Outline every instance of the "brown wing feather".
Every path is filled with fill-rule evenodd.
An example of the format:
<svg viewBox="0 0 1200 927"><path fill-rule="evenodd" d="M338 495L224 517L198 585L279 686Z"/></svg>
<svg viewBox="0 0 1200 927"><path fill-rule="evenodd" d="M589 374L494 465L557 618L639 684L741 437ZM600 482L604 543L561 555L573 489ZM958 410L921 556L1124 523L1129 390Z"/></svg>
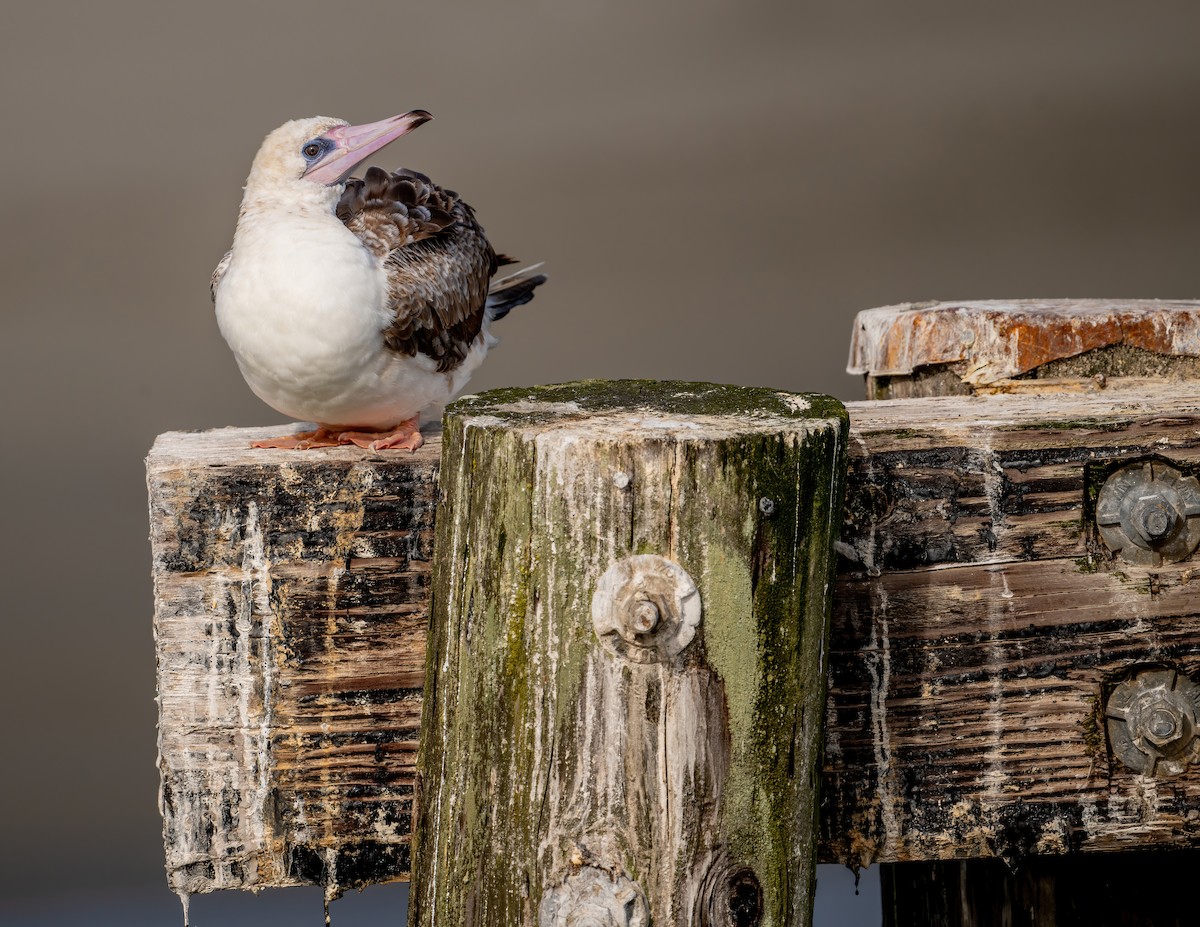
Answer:
<svg viewBox="0 0 1200 927"><path fill-rule="evenodd" d="M210 297L215 304L216 294L217 290L227 270L232 258L232 250L225 253L215 268L210 278Z"/></svg>
<svg viewBox="0 0 1200 927"><path fill-rule="evenodd" d="M394 320L383 333L386 345L404 355L424 354L437 360L439 371L452 370L463 361L482 329L489 280L497 268L497 259L471 209L455 192L439 187L423 174L405 169L390 174L372 166L362 180L350 179L337 208L337 215L364 244L385 262Z"/></svg>

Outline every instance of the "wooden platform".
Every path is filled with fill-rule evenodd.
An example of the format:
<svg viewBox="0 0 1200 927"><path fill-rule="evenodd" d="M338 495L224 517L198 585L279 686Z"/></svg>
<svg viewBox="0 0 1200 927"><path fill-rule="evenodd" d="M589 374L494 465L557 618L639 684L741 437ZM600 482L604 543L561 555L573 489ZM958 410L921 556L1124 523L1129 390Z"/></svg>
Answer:
<svg viewBox="0 0 1200 927"><path fill-rule="evenodd" d="M851 863L1200 846L1200 772L1155 779L1127 769L1111 758L1102 719L1105 695L1137 664L1166 664L1200 676L1200 600L1193 594L1194 560L1148 569L1110 560L1090 521L1095 491L1115 463L1156 453L1187 473L1200 467L1200 399L1184 383L1151 387L1096 389L1047 402L1015 395L851 403L851 464L834 611L822 813L824 859ZM344 886L406 877L438 452L436 436L418 455L377 454L351 449L303 453L249 450L260 429L162 435L148 458L161 710L160 747L169 878L180 891L306 883Z"/></svg>

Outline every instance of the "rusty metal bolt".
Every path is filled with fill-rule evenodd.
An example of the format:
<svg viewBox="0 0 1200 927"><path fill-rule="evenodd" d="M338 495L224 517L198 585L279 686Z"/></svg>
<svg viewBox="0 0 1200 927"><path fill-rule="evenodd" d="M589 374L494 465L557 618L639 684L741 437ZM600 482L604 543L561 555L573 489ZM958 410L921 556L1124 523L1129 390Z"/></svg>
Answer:
<svg viewBox="0 0 1200 927"><path fill-rule="evenodd" d="M1162 751L1181 741L1186 734L1190 722L1175 705L1162 705L1152 709L1147 717L1141 719L1145 739Z"/></svg>
<svg viewBox="0 0 1200 927"><path fill-rule="evenodd" d="M1161 493L1153 493L1139 498L1133 508L1131 515L1131 521L1141 537L1150 543L1160 542L1174 532L1180 521L1180 514L1169 500Z"/></svg>
<svg viewBox="0 0 1200 927"><path fill-rule="evenodd" d="M623 559L612 565L599 579L592 600L592 618L597 635L605 648L635 663L669 662L693 640L701 618L701 603L698 589L689 575L678 564L657 555L635 555Z"/></svg>
<svg viewBox="0 0 1200 927"><path fill-rule="evenodd" d="M1200 716L1200 685L1171 669L1152 667L1140 670L1118 685L1109 697L1105 709L1110 744L1116 756L1125 766L1148 775L1166 777L1179 775L1200 756L1200 740L1197 736Z"/></svg>
<svg viewBox="0 0 1200 927"><path fill-rule="evenodd" d="M647 597L642 597L636 601L629 616L629 623L632 631L637 634L643 634L651 632L659 623L660 615L658 607Z"/></svg>
<svg viewBox="0 0 1200 927"><path fill-rule="evenodd" d="M538 927L645 927L649 919L649 909L643 892L637 884L622 874L615 875L595 867L585 866L569 876L561 883L546 890L539 906Z"/></svg>
<svg viewBox="0 0 1200 927"><path fill-rule="evenodd" d="M1183 477L1179 471L1159 461L1147 460L1125 466L1111 474L1102 487L1097 499L1096 522L1101 538L1111 551L1130 563L1158 566L1165 562L1177 562L1191 555L1200 543L1200 482L1194 477Z"/></svg>

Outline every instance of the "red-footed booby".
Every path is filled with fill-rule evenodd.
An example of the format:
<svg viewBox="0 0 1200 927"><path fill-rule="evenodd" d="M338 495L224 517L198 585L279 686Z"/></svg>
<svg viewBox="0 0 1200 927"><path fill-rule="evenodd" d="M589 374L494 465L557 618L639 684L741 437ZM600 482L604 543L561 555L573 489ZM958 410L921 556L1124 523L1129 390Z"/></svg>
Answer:
<svg viewBox="0 0 1200 927"><path fill-rule="evenodd" d="M213 272L211 287L218 323L251 390L283 415L318 424L315 431L256 443L255 447L308 448L353 444L375 450L420 447L418 412L459 392L495 341L489 325L529 299L546 278L531 268L492 282L497 267L512 260L495 254L470 208L455 192L438 186L423 174L405 168L392 173L371 166L361 180L349 176L369 156L432 118L426 111L417 110L374 123L354 127L343 120L321 117L290 121L268 135L256 155L246 185L232 247Z"/></svg>

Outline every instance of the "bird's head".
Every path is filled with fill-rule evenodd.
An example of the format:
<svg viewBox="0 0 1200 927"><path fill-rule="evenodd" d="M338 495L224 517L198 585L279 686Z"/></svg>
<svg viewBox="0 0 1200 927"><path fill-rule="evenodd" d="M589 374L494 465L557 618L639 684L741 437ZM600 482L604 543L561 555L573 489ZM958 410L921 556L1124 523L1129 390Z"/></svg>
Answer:
<svg viewBox="0 0 1200 927"><path fill-rule="evenodd" d="M420 109L373 123L354 126L341 119L318 117L292 120L277 128L266 137L255 158L246 184L247 192L288 189L294 194L316 194L330 188L334 200L340 194L342 185L356 167L377 151L434 117Z"/></svg>

